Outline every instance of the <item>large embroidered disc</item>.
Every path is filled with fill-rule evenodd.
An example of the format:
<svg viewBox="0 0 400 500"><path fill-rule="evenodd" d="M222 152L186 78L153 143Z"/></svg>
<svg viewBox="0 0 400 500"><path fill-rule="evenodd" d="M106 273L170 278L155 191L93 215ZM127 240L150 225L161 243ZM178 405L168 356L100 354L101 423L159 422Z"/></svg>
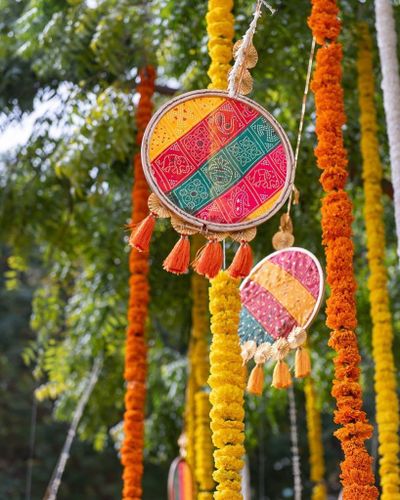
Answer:
<svg viewBox="0 0 400 500"><path fill-rule="evenodd" d="M242 305L239 330L241 344L253 339L258 345L267 342L272 344L279 338L287 338L292 331L298 327L305 330L317 314L323 297L324 283L322 268L314 255L305 249L292 247L275 252L264 259L254 267L250 274L243 282L240 289Z"/></svg>
<svg viewBox="0 0 400 500"><path fill-rule="evenodd" d="M171 101L156 113L147 128L143 139L142 158L146 177L152 189L165 205L183 219L204 229L208 228L215 231L238 230L256 226L272 216L284 203L292 186L293 154L287 137L280 126L268 112L248 98L241 97L230 98L226 92L202 90L188 93Z"/></svg>

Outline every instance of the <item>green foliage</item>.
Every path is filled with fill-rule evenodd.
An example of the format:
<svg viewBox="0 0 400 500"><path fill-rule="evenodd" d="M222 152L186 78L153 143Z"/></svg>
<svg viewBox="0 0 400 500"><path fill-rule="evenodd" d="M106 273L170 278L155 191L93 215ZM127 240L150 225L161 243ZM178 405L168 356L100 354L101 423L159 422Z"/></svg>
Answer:
<svg viewBox="0 0 400 500"><path fill-rule="evenodd" d="M29 282L33 290L31 325L35 336L24 341L23 358L34 374L37 396L58 420L69 421L95 357L102 355L105 364L80 426L80 436L99 449L110 444L109 428L117 429L122 417L124 388L122 375L128 292L127 239L123 226L129 221L132 178L131 158L135 150L135 80L139 66L150 63L156 64L159 85L180 85L181 91L208 86L205 19L207 2L156 0L145 2L125 0L0 0L0 110L2 122L7 124L35 106L45 110L36 121L28 141L5 154L0 172L0 241L8 245L12 253L5 276L11 294L19 293L21 280ZM161 263L177 239L167 223L159 223L152 241L150 278L151 300L148 326L149 354L149 378L146 456L152 472L154 463L167 463L177 452L176 440L181 431L186 371L186 353L190 330L190 276L176 277L163 272ZM252 97L274 113L295 145L311 37L306 21L310 8L309 2L288 2L278 0L272 4L279 10L273 17L265 11L255 38L260 61L252 73L256 82ZM372 406L372 375L370 328L361 180L355 62L355 21L360 18L373 22L373 3L343 1L344 81L348 122L345 132L349 153L350 176L349 187L355 206L355 269L358 277L359 335L368 408ZM248 397L247 439L253 475L260 475L259 453L269 456L267 490L270 498L290 497L287 478L291 465L283 460L289 454L286 394L266 388L265 404ZM323 261L319 210L321 193L313 151L315 145L313 103L310 94L296 181L301 193L301 204L293 209L296 243L313 251ZM327 346L328 333L322 310L311 330L312 355L320 402L323 409L329 469L334 471L331 489L335 489L340 452L331 436L333 403L330 395L333 353ZM398 275L396 265L392 199L385 197L390 277L398 348L400 319ZM278 215L260 229L253 245L257 261L271 251L271 240L279 221ZM239 0L234 2L237 39L247 28L253 2ZM377 95L383 159L390 179L381 97ZM145 490L149 498L161 497L150 478L145 476ZM298 396L300 425L304 428L303 400ZM156 107L166 100L166 96L156 94ZM308 458L303 435L302 456ZM65 492L65 498L74 498L72 489ZM234 247L226 249L231 259Z"/></svg>

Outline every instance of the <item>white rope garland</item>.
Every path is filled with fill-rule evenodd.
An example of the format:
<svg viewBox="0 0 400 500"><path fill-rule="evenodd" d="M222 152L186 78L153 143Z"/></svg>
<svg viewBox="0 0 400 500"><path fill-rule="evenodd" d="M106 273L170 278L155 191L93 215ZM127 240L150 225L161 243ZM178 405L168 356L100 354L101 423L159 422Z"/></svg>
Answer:
<svg viewBox="0 0 400 500"><path fill-rule="evenodd" d="M102 366L102 358L99 357L94 360L93 366L85 387L75 410L65 442L44 497L44 500L56 500L58 491L66 464L68 460L71 447L76 434L77 429L87 403L92 392L97 382Z"/></svg>
<svg viewBox="0 0 400 500"><path fill-rule="evenodd" d="M399 66L397 56L397 38L392 4L391 0L375 0L375 7L377 36L382 72L382 86L384 101L384 105L389 142L391 167L391 174L394 193L394 201L397 241L397 251L399 259L400 257L400 83Z"/></svg>
<svg viewBox="0 0 400 500"><path fill-rule="evenodd" d="M290 422L291 447L292 455L292 465L294 484L294 500L302 500L302 491L301 470L298 435L297 424L297 420L295 398L293 386L288 387L289 410Z"/></svg>

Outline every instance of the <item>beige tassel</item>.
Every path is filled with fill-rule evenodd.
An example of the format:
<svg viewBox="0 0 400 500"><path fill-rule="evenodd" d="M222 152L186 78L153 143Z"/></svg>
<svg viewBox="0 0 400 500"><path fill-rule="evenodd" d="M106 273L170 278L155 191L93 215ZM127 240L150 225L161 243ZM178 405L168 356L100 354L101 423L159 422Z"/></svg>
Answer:
<svg viewBox="0 0 400 500"><path fill-rule="evenodd" d="M276 365L274 369L273 375L272 386L278 389L285 389L292 385L292 381L290 373L289 368L286 362L282 360L279 360Z"/></svg>
<svg viewBox="0 0 400 500"><path fill-rule="evenodd" d="M309 354L307 350L301 347L296 350L295 361L295 376L298 378L303 378L308 376L311 372L311 363Z"/></svg>

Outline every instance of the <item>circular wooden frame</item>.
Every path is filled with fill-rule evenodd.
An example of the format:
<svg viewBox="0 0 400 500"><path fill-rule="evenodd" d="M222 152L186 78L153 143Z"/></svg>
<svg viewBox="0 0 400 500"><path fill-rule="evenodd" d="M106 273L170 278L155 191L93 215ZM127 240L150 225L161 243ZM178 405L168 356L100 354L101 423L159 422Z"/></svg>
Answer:
<svg viewBox="0 0 400 500"><path fill-rule="evenodd" d="M271 259L271 258L284 252L294 252L294 251L303 253L310 257L316 266L320 277L320 280L318 293L318 297L315 304L310 316L304 325L300 326L305 330L309 327L319 312L324 298L325 279L322 267L320 263L313 253L303 248L299 247L290 247L278 250L272 253L267 256L254 266L249 274L243 281L240 286L239 290L241 291L248 282L252 274L262 267L263 263Z"/></svg>
<svg viewBox="0 0 400 500"><path fill-rule="evenodd" d="M232 98L250 107L267 120L274 130L279 138L284 149L286 160L286 178L280 196L273 206L260 216L248 221L233 223L223 223L209 222L201 219L190 214L173 204L166 194L162 192L153 176L149 152L151 139L153 132L162 116L180 103L191 100L195 97L202 97L211 96L229 98L227 91L205 90L199 90L186 93L171 100L163 106L154 114L145 131L143 136L141 153L144 174L151 189L160 199L164 205L182 219L199 228L199 231L207 234L208 230L219 232L238 231L257 226L269 219L283 206L287 199L293 186L294 178L294 155L288 138L283 129L273 116L258 104L246 97L239 95Z"/></svg>

